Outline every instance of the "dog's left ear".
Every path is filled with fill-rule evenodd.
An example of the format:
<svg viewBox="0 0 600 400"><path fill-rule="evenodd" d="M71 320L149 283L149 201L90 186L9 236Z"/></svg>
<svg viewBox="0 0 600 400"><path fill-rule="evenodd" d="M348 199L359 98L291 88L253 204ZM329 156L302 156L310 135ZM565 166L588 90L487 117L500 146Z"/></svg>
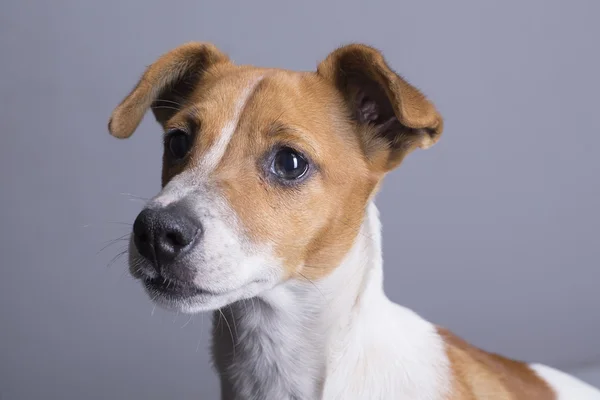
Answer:
<svg viewBox="0 0 600 400"><path fill-rule="evenodd" d="M342 93L352 118L357 124L367 156L375 166L388 171L400 164L405 155L416 148L428 148L437 142L442 132L443 120L432 103L418 90L393 71L387 64L380 52L366 45L353 44L335 50L318 66L317 73L329 81Z"/></svg>
<svg viewBox="0 0 600 400"><path fill-rule="evenodd" d="M214 66L218 64L229 63L229 58L210 43L190 42L176 48L163 55L147 68L136 86L114 110L109 121L108 127L110 134L118 138L127 138L133 134L147 110L151 108L156 119L162 125L185 103L202 77Z"/></svg>

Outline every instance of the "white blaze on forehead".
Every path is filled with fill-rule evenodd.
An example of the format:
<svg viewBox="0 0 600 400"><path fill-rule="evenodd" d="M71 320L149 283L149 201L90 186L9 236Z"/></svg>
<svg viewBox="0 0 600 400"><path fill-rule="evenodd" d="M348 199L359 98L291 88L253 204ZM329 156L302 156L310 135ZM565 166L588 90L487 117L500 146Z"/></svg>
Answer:
<svg viewBox="0 0 600 400"><path fill-rule="evenodd" d="M225 123L216 141L203 157L201 168L205 171L214 170L223 156L234 133L238 125L242 112L255 88L263 78L262 74L261 76L254 78L242 92L234 105L233 115L231 119Z"/></svg>
<svg viewBox="0 0 600 400"><path fill-rule="evenodd" d="M214 144L208 150L205 154L199 166L183 171L172 179L150 203L151 205L166 206L183 198L188 194L194 191L197 187L206 177L209 172L215 169L222 158L237 127L243 111L250 97L259 83L263 78L262 74L249 81L247 85L241 92L233 106L233 112L231 117L223 126Z"/></svg>
<svg viewBox="0 0 600 400"><path fill-rule="evenodd" d="M194 171L185 170L173 178L154 198L150 200L147 206L148 207L156 206L165 207L170 204L180 200L193 191L195 187L195 177Z"/></svg>

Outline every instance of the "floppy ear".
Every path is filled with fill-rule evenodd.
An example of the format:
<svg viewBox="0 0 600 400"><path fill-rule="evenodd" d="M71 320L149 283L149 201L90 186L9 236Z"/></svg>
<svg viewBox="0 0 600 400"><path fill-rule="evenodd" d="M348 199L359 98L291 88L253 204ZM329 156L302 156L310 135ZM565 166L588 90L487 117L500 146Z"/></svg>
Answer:
<svg viewBox="0 0 600 400"><path fill-rule="evenodd" d="M437 142L442 132L443 119L434 106L419 90L412 86L389 67L380 52L366 45L352 44L335 50L318 66L317 73L332 83L344 96L352 119L356 122L368 157L374 163L380 166L386 171L396 167L409 152L416 148L428 148Z"/></svg>
<svg viewBox="0 0 600 400"><path fill-rule="evenodd" d="M199 80L208 69L218 63L230 62L227 57L211 44L191 42L183 45L161 56L157 61L147 68L137 85L114 110L109 121L108 128L110 133L117 138L126 138L132 135L142 119L148 108L152 107L154 115L159 123L164 124L181 106L191 94Z"/></svg>

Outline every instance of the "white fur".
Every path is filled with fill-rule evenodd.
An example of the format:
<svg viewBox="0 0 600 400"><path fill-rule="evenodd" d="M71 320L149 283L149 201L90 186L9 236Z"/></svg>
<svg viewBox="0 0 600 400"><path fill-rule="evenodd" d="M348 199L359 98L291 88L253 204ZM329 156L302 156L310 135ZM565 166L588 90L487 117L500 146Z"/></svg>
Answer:
<svg viewBox="0 0 600 400"><path fill-rule="evenodd" d="M146 207L164 207L176 201L186 203L189 210L203 224L203 240L191 250L182 261L194 265L195 271L194 283L200 288L210 292L175 303L161 296L155 297L155 301L168 308L175 308L181 311L192 313L216 309L236 301L254 296L261 292L274 286L281 278L282 269L279 260L272 255L272 250L267 246L251 243L243 232L234 212L215 188L206 183L200 183L191 171L185 171L173 179ZM148 263L140 258L134 246L130 246L130 257L148 277L155 275ZM189 184L194 179L194 186Z"/></svg>
<svg viewBox="0 0 600 400"><path fill-rule="evenodd" d="M392 303L383 293L380 227L376 207L371 203L362 228L353 247L339 267L328 277L318 282L292 280L259 294L259 301L255 305L238 304L231 307L237 333L214 336L215 361L220 370L225 387L233 388L234 394L224 395L223 399L236 398L253 399L280 398L353 400L357 399L432 400L443 399L450 389L449 363L443 343L434 326L411 311ZM230 343L233 337L240 338L235 344ZM230 359L231 352L236 354Z"/></svg>
<svg viewBox="0 0 600 400"><path fill-rule="evenodd" d="M445 351L445 347L434 326L410 310L392 303L384 294L382 286L382 265L380 223L377 208L371 202L367 212L365 228L360 233L356 244L344 262L348 267L338 269L319 286L322 290L337 291L329 312L334 315L323 316L325 321L333 317L339 318L337 325L332 327L328 350L327 375L323 397L327 399L442 399L450 387L449 362Z"/></svg>
<svg viewBox="0 0 600 400"><path fill-rule="evenodd" d="M228 145L237 127L243 110L248 100L256 87L264 77L260 76L251 81L247 87L242 92L234 106L232 118L224 125L215 143L204 156L202 160L202 169L205 171L209 171L215 168L225 153Z"/></svg>
<svg viewBox="0 0 600 400"><path fill-rule="evenodd" d="M194 187L193 183L196 179L195 175L193 170L185 170L176 176L152 199L148 203L145 207L165 207L182 199L188 194L194 191Z"/></svg>
<svg viewBox="0 0 600 400"><path fill-rule="evenodd" d="M550 385L557 395L557 400L600 400L600 391L586 383L568 374L545 365L537 364L533 364L529 366L543 379Z"/></svg>

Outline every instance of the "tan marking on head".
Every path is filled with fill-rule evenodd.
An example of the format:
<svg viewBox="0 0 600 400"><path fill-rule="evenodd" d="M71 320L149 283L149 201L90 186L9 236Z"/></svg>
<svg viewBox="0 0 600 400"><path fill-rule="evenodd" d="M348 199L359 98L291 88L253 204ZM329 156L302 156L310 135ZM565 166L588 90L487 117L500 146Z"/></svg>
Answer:
<svg viewBox="0 0 600 400"><path fill-rule="evenodd" d="M279 71L265 77L249 102L228 150L216 173L217 179L252 238L258 242L271 244L287 269L288 275L313 279L324 275L337 265L350 247L358 231L367 201L378 178L371 175L358 140L348 123L339 117L345 113L334 89L316 75ZM303 153L311 163L308 179L296 186L282 185L268 175L268 158L280 146L288 146Z"/></svg>
<svg viewBox="0 0 600 400"><path fill-rule="evenodd" d="M448 356L450 360L453 373L453 386L451 395L448 400L468 400L473 399L506 400L517 399L540 400L551 400L556 399L556 395L547 383L538 376L527 364L505 358L496 354L489 353L475 347L443 328L438 328L439 333L446 343Z"/></svg>
<svg viewBox="0 0 600 400"><path fill-rule="evenodd" d="M185 160L174 164L164 152L163 185L183 170L202 177L219 190L232 207L246 234L254 243L270 247L282 262L287 278L319 279L333 270L349 250L358 234L368 204L385 173L398 165L405 155L417 147L426 148L437 141L442 129L442 120L432 104L418 91L390 69L379 52L367 46L351 45L334 51L319 66L316 73L304 73L233 65L212 46L196 44L174 50L148 69L138 86L114 112L110 130L117 137L128 137L138 124L144 109L153 104L155 114L165 130L184 127L193 137L193 146ZM310 163L309 176L300 183L282 185L268 171L269 156L280 146L290 147L305 155ZM177 108L161 112L161 106L173 106ZM192 63L188 58L203 61Z"/></svg>

